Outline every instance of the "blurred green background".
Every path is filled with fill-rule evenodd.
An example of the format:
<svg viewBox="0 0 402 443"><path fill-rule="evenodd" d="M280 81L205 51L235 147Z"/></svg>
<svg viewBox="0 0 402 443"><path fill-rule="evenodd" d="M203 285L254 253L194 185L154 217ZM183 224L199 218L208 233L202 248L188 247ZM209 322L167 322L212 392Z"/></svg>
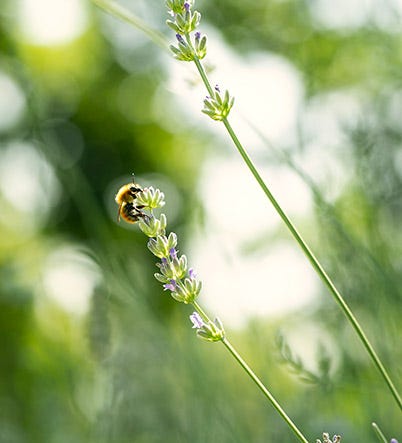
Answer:
<svg viewBox="0 0 402 443"><path fill-rule="evenodd" d="M137 228L117 223L114 194L135 172L138 183L157 186L166 192L169 227L179 235L179 246L199 272L205 288L200 301L223 321L231 339L311 442L325 431L342 434L345 442L376 442L370 423L376 420L388 437L402 438L400 412L346 320L260 194L220 126L200 114L204 93L191 66L180 64L135 29L107 15L82 0L3 0L0 15L0 443L137 442L290 442L296 439L220 345L198 341L188 320L189 308L174 302L153 278L155 261L146 248L146 240ZM196 5L203 15L201 30L209 36L208 68L213 77L236 96L233 120L256 163L356 313L396 383L402 389L401 341L402 275L402 45L400 0L361 0L332 2L328 0L223 0L216 2L201 0ZM162 0L120 2L172 40L173 36L165 26L166 12Z"/></svg>

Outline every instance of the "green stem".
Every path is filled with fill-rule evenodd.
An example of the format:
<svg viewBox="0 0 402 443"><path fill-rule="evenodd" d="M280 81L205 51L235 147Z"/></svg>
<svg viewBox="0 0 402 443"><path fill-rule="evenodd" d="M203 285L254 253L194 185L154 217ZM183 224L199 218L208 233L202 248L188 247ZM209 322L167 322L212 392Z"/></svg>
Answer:
<svg viewBox="0 0 402 443"><path fill-rule="evenodd" d="M244 370L254 382L264 395L271 403L276 410L281 416L295 434L300 441L304 443L308 443L308 441L302 433L282 408L278 402L253 371L248 365L242 358L231 344L225 337L221 340L223 344L242 367Z"/></svg>
<svg viewBox="0 0 402 443"><path fill-rule="evenodd" d="M384 443L388 443L388 441L378 426L378 425L374 422L371 424L380 440Z"/></svg>
<svg viewBox="0 0 402 443"><path fill-rule="evenodd" d="M203 319L204 320L208 322L210 321L210 319L209 317L201 307L196 301L193 301L192 304L196 310L200 315Z"/></svg>
<svg viewBox="0 0 402 443"><path fill-rule="evenodd" d="M359 323L344 299L313 253L310 249L289 218L283 210L263 180L245 149L240 142L236 135L227 118L222 121L238 151L256 180L295 239L307 257L313 267L331 293L343 312L347 317L383 378L397 403L402 411L402 400L395 386L381 361ZM209 93L212 95L213 91L203 66L198 58L194 58L194 62L201 77Z"/></svg>
<svg viewBox="0 0 402 443"><path fill-rule="evenodd" d="M274 397L254 372L242 358L231 344L227 338L223 338L221 341L240 365L263 393L265 396L271 403L299 439L302 443L308 443L308 441L290 418L283 409ZM207 322L211 321L208 315L199 304L195 300L191 303L206 323Z"/></svg>
<svg viewBox="0 0 402 443"><path fill-rule="evenodd" d="M167 51L169 46L165 37L160 33L152 28L131 12L125 8L111 0L92 0L93 3L106 12L130 24L138 29L144 33L157 45L161 47Z"/></svg>

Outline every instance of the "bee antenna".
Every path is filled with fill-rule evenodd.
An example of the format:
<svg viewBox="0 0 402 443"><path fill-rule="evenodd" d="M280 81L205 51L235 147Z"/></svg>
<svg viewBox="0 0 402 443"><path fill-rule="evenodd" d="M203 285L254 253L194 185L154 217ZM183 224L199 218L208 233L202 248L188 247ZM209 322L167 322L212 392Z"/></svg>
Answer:
<svg viewBox="0 0 402 443"><path fill-rule="evenodd" d="M130 174L132 175L132 179L134 185L135 183L135 174L134 173Z"/></svg>

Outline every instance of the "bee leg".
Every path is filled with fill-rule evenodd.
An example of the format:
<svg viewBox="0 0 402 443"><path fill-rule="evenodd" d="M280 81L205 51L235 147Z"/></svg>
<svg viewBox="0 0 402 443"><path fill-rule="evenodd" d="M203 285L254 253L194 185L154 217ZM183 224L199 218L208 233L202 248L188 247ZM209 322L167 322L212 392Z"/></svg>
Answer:
<svg viewBox="0 0 402 443"><path fill-rule="evenodd" d="M144 220L149 220L149 216L145 213L140 210L141 209L146 206L132 206L130 209L130 215L137 221L141 218L146 219Z"/></svg>

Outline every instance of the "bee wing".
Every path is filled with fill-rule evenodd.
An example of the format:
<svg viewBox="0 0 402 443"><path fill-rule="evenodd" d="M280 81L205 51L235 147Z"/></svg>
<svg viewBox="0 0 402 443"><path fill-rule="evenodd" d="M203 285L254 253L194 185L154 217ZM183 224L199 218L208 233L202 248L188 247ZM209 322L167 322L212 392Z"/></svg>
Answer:
<svg viewBox="0 0 402 443"><path fill-rule="evenodd" d="M121 216L121 215L123 204L120 204L118 209L117 222L120 222Z"/></svg>

